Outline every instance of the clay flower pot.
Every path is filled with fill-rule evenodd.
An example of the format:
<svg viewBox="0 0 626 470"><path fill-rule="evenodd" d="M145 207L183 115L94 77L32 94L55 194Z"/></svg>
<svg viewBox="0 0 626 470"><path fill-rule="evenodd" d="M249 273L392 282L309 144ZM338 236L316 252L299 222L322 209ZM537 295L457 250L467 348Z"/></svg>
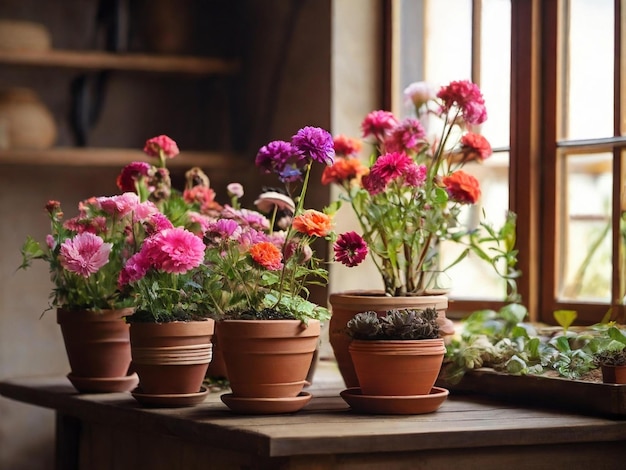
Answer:
<svg viewBox="0 0 626 470"><path fill-rule="evenodd" d="M616 366L601 364L601 370L604 383L613 384L626 384L626 366Z"/></svg>
<svg viewBox="0 0 626 470"><path fill-rule="evenodd" d="M68 378L79 392L116 392L129 391L137 385L137 375L128 372L131 360L129 333L129 326L123 318L132 313L131 309L93 311L88 310L80 311L70 311L59 308L57 312L57 322L60 326L71 371Z"/></svg>
<svg viewBox="0 0 626 470"><path fill-rule="evenodd" d="M349 351L352 358L362 395L373 396L410 396L427 395L431 392L440 371L446 349L443 338L410 340L353 340L349 347Z"/></svg>
<svg viewBox="0 0 626 470"><path fill-rule="evenodd" d="M316 320L308 320L308 326L298 320L227 320L220 322L217 330L218 340L224 359L232 394L222 395L222 400L234 411L253 414L291 412L296 411L306 404L311 396L302 392L320 335L320 322Z"/></svg>
<svg viewBox="0 0 626 470"><path fill-rule="evenodd" d="M442 295L403 297L387 297L382 292L368 291L352 291L350 292L331 294L329 300L332 311L332 315L329 325L329 338L340 372L347 387L352 388L360 385L354 368L349 350L349 346L352 340L345 332L346 325L350 319L358 313L366 311L375 311L379 313L394 309L423 309L429 307L436 308L439 314L440 322L440 334L449 335L454 333L454 327L452 323L445 315L448 304L448 298Z"/></svg>
<svg viewBox="0 0 626 470"><path fill-rule="evenodd" d="M166 395L192 395L201 393L202 384L212 355L212 346L211 341L214 330L214 320L208 319L201 321L158 323L145 323L141 322L131 323L130 336L133 369L138 373L141 397L148 396L157 396L162 399Z"/></svg>

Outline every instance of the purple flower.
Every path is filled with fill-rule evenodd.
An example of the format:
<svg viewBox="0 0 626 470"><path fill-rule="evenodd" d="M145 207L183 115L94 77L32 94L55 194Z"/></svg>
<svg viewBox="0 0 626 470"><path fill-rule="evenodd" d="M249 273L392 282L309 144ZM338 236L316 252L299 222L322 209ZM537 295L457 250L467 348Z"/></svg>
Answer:
<svg viewBox="0 0 626 470"><path fill-rule="evenodd" d="M360 235L353 231L352 231L341 234L334 244L335 259L345 265L345 266L352 267L359 265L365 258L368 252L368 248L366 242Z"/></svg>
<svg viewBox="0 0 626 470"><path fill-rule="evenodd" d="M277 140L269 143L261 148L258 152L255 161L256 166L265 170L266 173L280 173L291 162L298 158L298 151L288 142Z"/></svg>
<svg viewBox="0 0 626 470"><path fill-rule="evenodd" d="M331 165L334 161L335 153L332 135L325 130L318 127L306 126L298 131L292 138L292 144L300 154L307 156L313 161L326 165Z"/></svg>

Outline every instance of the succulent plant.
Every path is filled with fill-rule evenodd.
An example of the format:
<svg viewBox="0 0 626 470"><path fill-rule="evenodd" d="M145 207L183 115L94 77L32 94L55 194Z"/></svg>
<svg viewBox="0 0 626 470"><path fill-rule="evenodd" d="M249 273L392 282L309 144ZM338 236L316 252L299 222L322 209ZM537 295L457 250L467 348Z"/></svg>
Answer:
<svg viewBox="0 0 626 470"><path fill-rule="evenodd" d="M380 316L375 312L371 311L356 314L347 324L346 329L348 335L355 339L364 340L409 340L432 339L439 337L439 327L437 321L437 311L433 307L422 310L411 309L386 311L384 315Z"/></svg>
<svg viewBox="0 0 626 470"><path fill-rule="evenodd" d="M595 364L599 366L603 365L612 366L622 366L626 365L626 349L619 350L606 350L599 352L594 355L594 360Z"/></svg>

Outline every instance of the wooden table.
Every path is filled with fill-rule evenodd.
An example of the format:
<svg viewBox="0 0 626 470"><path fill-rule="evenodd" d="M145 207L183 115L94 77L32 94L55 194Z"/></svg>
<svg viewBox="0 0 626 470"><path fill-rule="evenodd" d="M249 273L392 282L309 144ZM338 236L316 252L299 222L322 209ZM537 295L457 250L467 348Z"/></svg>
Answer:
<svg viewBox="0 0 626 470"><path fill-rule="evenodd" d="M234 414L221 401L218 393L211 393L204 403L191 408L157 409L143 407L128 393L100 394L78 394L65 377L34 377L0 381L0 394L18 401L57 410L57 469L123 470L160 469L366 469L495 469L590 468L596 469L624 468L626 460L626 421L507 404L478 396L450 396L436 413L411 416L382 416L357 414L338 396L342 384L336 382L315 384L310 389L315 398L296 414L271 416L246 416Z"/></svg>

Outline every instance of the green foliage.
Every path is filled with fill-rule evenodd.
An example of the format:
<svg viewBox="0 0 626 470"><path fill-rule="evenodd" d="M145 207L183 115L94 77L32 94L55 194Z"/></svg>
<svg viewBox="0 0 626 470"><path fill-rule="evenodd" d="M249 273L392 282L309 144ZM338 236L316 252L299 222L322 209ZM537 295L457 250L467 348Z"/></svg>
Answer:
<svg viewBox="0 0 626 470"><path fill-rule="evenodd" d="M452 383L458 382L468 370L484 367L489 367L495 370L512 374L523 375L531 374L538 375L551 371L557 372L559 376L571 379L579 379L599 366L600 358L606 358L610 355L617 356L616 352L623 354L626 362L626 334L614 325L602 323L593 325L584 330L574 332L569 329L574 318L571 312L560 312L559 317L565 326L562 330L552 335L540 334L534 326L524 322L527 314L526 308L519 304L508 304L499 311L485 310L475 312L463 321L460 335L452 339L447 346L444 379Z"/></svg>

